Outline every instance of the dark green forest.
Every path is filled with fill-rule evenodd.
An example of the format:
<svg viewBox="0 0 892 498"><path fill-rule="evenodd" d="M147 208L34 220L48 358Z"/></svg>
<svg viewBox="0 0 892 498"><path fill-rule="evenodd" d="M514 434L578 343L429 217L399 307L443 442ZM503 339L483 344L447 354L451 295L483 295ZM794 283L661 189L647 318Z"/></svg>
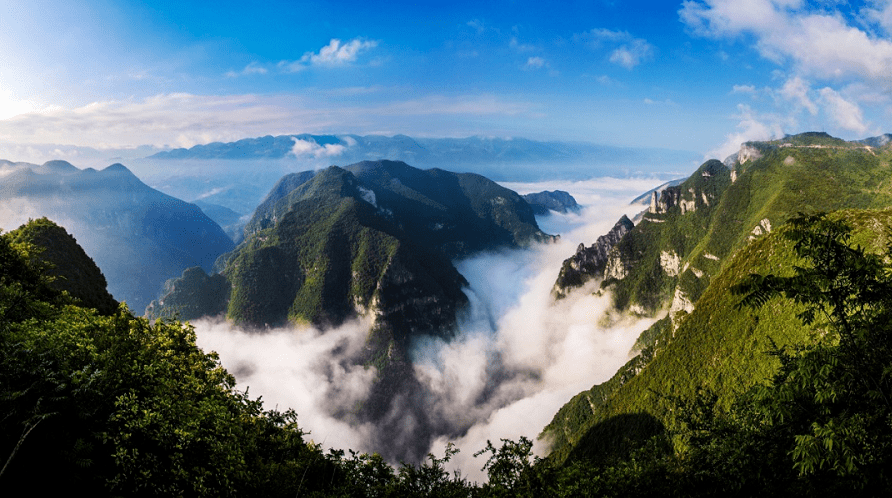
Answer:
<svg viewBox="0 0 892 498"><path fill-rule="evenodd" d="M779 346L764 352L780 360L776 374L738 396L728 407L706 388L686 398L659 392L680 422L669 428L645 413L622 416L630 420L602 422L604 451L560 462L533 457L531 439L492 443L477 452L489 482L476 484L445 468L457 449L450 446L442 457L431 455L423 464L390 465L379 456L325 449L310 440L311 431L298 425L298 414L264 409L262 401L236 389L234 377L223 369L216 355L197 348L192 326L172 320L147 321L123 306L102 312L86 306L81 296L96 295L105 282L97 277L68 282L55 267L66 258L40 256L71 236L45 219L0 237L0 484L5 490L26 489L41 496L79 491L98 496L627 496L880 495L890 491L892 450L892 247L876 254L852 243L852 228L839 218L803 215L792 219L784 233L799 259L782 273L749 275L733 287L738 307L757 309L779 299L797 303L801 327L820 325L821 334L810 344ZM648 428L636 438L618 437L608 429L612 422ZM52 235L41 238L22 236L41 227ZM70 260L85 268L84 255L72 255Z"/></svg>

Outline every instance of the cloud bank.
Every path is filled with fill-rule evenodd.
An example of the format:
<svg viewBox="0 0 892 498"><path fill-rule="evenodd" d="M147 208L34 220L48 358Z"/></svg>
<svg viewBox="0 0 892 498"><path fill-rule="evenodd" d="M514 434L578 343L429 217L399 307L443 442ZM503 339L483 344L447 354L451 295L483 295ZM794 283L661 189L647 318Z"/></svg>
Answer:
<svg viewBox="0 0 892 498"><path fill-rule="evenodd" d="M763 139L779 128L795 133L807 129L828 130L835 133L852 134L859 138L884 132L865 118L864 106L892 106L892 22L892 2L885 0L855 6L839 2L808 2L796 0L686 0L679 11L679 18L694 35L712 39L749 43L760 57L779 65L774 78L781 83L775 88L766 88L763 93L771 99L767 104L775 107L773 112L740 111L739 132L728 135L728 141L740 138ZM751 85L735 85L732 93L745 93L757 100L759 95ZM727 142L716 149L725 152L740 145ZM755 119L754 114L762 114L763 119Z"/></svg>
<svg viewBox="0 0 892 498"><path fill-rule="evenodd" d="M331 39L328 45L324 46L317 52L307 52L297 61L282 61L278 64L278 68L285 72L298 72L314 66L332 67L337 66L343 66L355 62L360 54L374 48L378 45L377 41L356 38L345 43L338 39Z"/></svg>
<svg viewBox="0 0 892 498"><path fill-rule="evenodd" d="M55 108L21 114L0 121L0 141L15 144L72 144L99 149L123 148L150 145L160 148L186 147L218 141L235 141L246 137L291 134L296 123L300 123L301 130L308 133L329 133L333 128L343 133L392 135L401 132L411 132L415 136L438 135L440 117L481 116L541 117L540 109L529 103L491 94L407 96L400 94L363 104L345 105L343 96L332 91L318 93L312 99L294 95L199 95L184 93L161 94L143 99L112 100L96 102L78 108ZM483 129L466 128L458 136L478 135Z"/></svg>
<svg viewBox="0 0 892 498"><path fill-rule="evenodd" d="M327 144L321 145L313 140L305 140L292 137L294 144L291 151L292 154L297 157L310 156L317 159L327 157L337 156L342 154L347 150L346 146L339 144Z"/></svg>
<svg viewBox="0 0 892 498"><path fill-rule="evenodd" d="M448 342L430 337L417 339L412 348L414 376L423 393L396 400L383 428L361 423L351 418L351 409L367 392L375 372L349 363L366 338L368 323L356 322L336 330L285 329L262 335L249 335L222 322L204 321L195 322L200 346L219 352L223 365L236 375L240 387L262 396L267 405L296 408L303 428L325 446L390 453L379 445L414 446L441 456L447 441L455 442L462 451L453 458L452 465L470 479L483 480L482 463L472 453L501 438L536 437L558 409L575 394L609 378L629 357L629 351L637 337L653 320L625 321L618 318L603 320L609 305L609 296L595 296L586 288L555 304L549 294L563 259L572 254L579 243L589 244L608 231L622 214L634 214L628 200L662 182L657 179L598 179L589 181L506 185L521 192L561 189L570 191L587 208L580 214L554 215L541 219L544 230L563 234L559 243L526 249L485 253L456 263L471 285L464 290L472 303L460 320L458 337Z"/></svg>

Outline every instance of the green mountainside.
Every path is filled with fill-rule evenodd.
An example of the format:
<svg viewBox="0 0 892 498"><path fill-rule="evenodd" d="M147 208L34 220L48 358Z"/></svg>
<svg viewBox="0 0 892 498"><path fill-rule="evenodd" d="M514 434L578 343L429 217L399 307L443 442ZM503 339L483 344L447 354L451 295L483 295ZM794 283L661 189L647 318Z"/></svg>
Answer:
<svg viewBox="0 0 892 498"><path fill-rule="evenodd" d="M112 314L117 310L118 304L108 292L106 279L94 262L84 251L67 231L46 218L35 219L17 229L2 235L9 241L10 245L29 257L32 265L44 268L44 273L52 279L48 286L58 291L64 291L76 299L85 307L95 309L103 314Z"/></svg>
<svg viewBox="0 0 892 498"><path fill-rule="evenodd" d="M257 329L295 324L311 324L322 328L338 325L353 317L366 316L372 319L372 329L355 363L377 367L378 377L364 403L348 415L375 424L382 449L394 446L386 438L405 433L404 420L414 419L412 441L391 458L423 459L430 444L432 419L425 409L424 393L415 376L409 353L412 339L427 336L452 337L459 310L469 302L461 287L468 284L452 263L452 258L486 249L521 246L554 239L539 230L530 206L517 194L478 175L449 173L441 170L422 171L397 161L362 162L345 168L333 166L318 172L286 175L268 195L245 228L246 239L236 249L220 257L215 265L218 273L209 277L197 267L166 283L164 296L147 307L146 317L188 319L221 314L240 326Z"/></svg>
<svg viewBox="0 0 892 498"><path fill-rule="evenodd" d="M436 169L423 171L397 161L367 161L343 168L333 167L317 172L304 172L284 176L259 206L245 228L246 242L217 261L217 269L232 286L225 307L228 317L238 323L256 327L278 326L288 322L336 325L353 316L375 311L379 328L392 329L398 338L415 333L442 333L452 327L456 311L467 301L460 287L466 283L449 259L480 250L524 245L553 239L539 230L530 206L517 194L478 175L452 173ZM150 306L148 317L179 316L185 320L219 312L221 303L190 306L174 291L195 285L199 274L192 272L189 284L170 282L163 298Z"/></svg>
<svg viewBox="0 0 892 498"><path fill-rule="evenodd" d="M870 211L892 206L891 148L869 148L860 143L845 142L821 133L808 133L773 142L745 143L730 169L718 161L708 161L685 182L654 197L642 220L611 250L601 286L612 291L615 306L645 315L662 314L663 318L639 337L635 356L608 381L576 396L559 411L540 436L552 443L552 461L594 458L629 448L629 443L677 425L669 399L694 397L703 388L718 395L718 406L726 406L742 391L771 377L779 365L777 358L766 354L775 345L810 343L817 329L803 328L790 301L773 301L755 313L735 307L741 298L730 295L730 288L751 273L776 273L797 263L790 245L778 231L795 214L858 208L833 215L854 226L856 242L875 251L884 250L892 220L892 211Z"/></svg>

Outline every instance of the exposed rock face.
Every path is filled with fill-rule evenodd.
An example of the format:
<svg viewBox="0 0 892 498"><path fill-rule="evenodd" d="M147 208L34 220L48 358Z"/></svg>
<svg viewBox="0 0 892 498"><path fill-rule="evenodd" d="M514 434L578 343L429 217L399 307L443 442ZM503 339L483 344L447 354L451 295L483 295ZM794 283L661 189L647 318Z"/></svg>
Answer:
<svg viewBox="0 0 892 498"><path fill-rule="evenodd" d="M677 276L680 274L681 262L681 258L673 251L662 251L660 254L660 264L664 271L669 276Z"/></svg>
<svg viewBox="0 0 892 498"><path fill-rule="evenodd" d="M654 214L659 214L666 213L672 208L677 205L681 196L681 188L677 186L672 187L668 187L661 192L652 192L651 197L650 206L647 212Z"/></svg>
<svg viewBox="0 0 892 498"><path fill-rule="evenodd" d="M553 211L561 213L566 213L569 211L577 211L581 208L574 198L567 192L559 190L553 191L546 191L528 194L522 196L530 205L536 215L546 215Z"/></svg>
<svg viewBox="0 0 892 498"><path fill-rule="evenodd" d="M755 160L760 159L763 155L761 151L757 148L748 144L744 144L738 153L737 158L737 162L740 164L744 164L751 160Z"/></svg>
<svg viewBox="0 0 892 498"><path fill-rule="evenodd" d="M608 263L610 250L635 226L624 214L608 233L598 238L596 242L587 248L581 243L577 249L576 253L564 262L559 275L553 289L553 295L557 298L562 298L573 288L580 287L588 281L605 275L605 269Z"/></svg>

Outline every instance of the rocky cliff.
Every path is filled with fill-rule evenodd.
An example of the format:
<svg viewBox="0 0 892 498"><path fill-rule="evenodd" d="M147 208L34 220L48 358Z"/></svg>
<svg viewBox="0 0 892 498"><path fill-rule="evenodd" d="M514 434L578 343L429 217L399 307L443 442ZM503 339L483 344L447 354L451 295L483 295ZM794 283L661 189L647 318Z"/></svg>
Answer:
<svg viewBox="0 0 892 498"><path fill-rule="evenodd" d="M604 278L609 259L608 255L610 251L635 225L624 214L608 233L600 237L590 247L586 248L583 243L579 245L575 254L564 261L557 279L552 290L552 295L558 299L565 297L574 288L580 287L590 280Z"/></svg>

